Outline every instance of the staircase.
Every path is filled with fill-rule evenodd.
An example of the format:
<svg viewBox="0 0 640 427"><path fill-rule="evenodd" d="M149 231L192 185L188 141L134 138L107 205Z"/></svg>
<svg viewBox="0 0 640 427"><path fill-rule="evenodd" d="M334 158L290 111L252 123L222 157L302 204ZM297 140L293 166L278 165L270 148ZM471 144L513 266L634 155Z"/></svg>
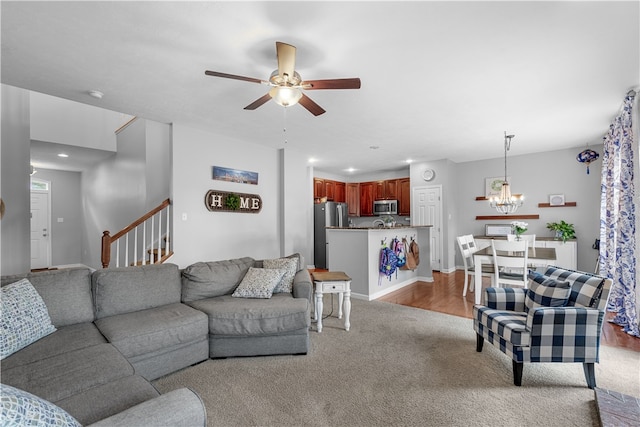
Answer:
<svg viewBox="0 0 640 427"><path fill-rule="evenodd" d="M102 242L101 264L103 268L107 268L111 265L115 267L163 263L173 255L170 235L171 213L171 204L170 199L166 199L161 204L113 235L108 231L103 231Z"/></svg>

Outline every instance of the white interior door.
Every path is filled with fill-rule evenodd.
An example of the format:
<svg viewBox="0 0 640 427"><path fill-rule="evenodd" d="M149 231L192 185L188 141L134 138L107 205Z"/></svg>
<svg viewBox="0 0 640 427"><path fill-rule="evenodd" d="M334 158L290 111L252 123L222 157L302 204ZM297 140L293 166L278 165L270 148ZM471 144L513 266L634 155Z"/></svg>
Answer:
<svg viewBox="0 0 640 427"><path fill-rule="evenodd" d="M432 225L430 236L430 249L431 265L433 270L441 270L442 250L442 236L441 231L442 225L441 223L442 219L441 186L433 186L431 187L414 187L412 197L412 225Z"/></svg>
<svg viewBox="0 0 640 427"><path fill-rule="evenodd" d="M31 269L51 267L51 249L50 226L50 205L49 192L31 191Z"/></svg>

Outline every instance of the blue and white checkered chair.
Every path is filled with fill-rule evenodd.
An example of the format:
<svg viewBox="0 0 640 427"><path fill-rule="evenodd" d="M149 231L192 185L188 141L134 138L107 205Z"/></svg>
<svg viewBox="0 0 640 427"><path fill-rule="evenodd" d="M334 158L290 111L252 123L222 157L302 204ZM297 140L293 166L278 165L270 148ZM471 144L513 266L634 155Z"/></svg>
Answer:
<svg viewBox="0 0 640 427"><path fill-rule="evenodd" d="M530 271L528 289L516 288L485 288L485 305L474 305L474 329L477 334L477 351L481 352L485 339L512 358L514 385L521 386L523 362L566 362L583 363L584 372L588 387L592 389L596 386L594 363L599 362L599 351L601 331L612 280L591 274L551 266L542 274Z"/></svg>

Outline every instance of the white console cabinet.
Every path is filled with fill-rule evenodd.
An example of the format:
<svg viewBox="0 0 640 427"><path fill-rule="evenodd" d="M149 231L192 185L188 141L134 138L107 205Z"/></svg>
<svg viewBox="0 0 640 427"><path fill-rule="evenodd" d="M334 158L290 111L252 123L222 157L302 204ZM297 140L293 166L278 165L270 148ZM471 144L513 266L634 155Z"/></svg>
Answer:
<svg viewBox="0 0 640 427"><path fill-rule="evenodd" d="M536 247L554 248L556 252L556 259L554 265L568 269L577 270L577 240L570 240L564 243L560 240L548 239L536 239ZM491 238L484 236L475 238L476 245L479 249L491 246Z"/></svg>
<svg viewBox="0 0 640 427"><path fill-rule="evenodd" d="M577 241L573 240L565 242L554 240L549 240L547 241L541 241L539 245L536 240L536 246L550 248L555 248L556 252L556 258L555 265L561 267L568 269L577 270Z"/></svg>

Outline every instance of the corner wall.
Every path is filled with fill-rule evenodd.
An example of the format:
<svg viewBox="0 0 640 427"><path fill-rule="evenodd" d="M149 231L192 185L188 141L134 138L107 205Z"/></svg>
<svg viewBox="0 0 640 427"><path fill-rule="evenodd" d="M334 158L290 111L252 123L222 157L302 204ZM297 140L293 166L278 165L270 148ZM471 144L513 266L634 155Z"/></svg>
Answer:
<svg viewBox="0 0 640 427"><path fill-rule="evenodd" d="M24 273L30 271L30 197L29 189L30 157L30 139L29 92L12 86L1 85L1 109L0 180L0 195L5 204L5 213L0 223L0 274L7 275Z"/></svg>

